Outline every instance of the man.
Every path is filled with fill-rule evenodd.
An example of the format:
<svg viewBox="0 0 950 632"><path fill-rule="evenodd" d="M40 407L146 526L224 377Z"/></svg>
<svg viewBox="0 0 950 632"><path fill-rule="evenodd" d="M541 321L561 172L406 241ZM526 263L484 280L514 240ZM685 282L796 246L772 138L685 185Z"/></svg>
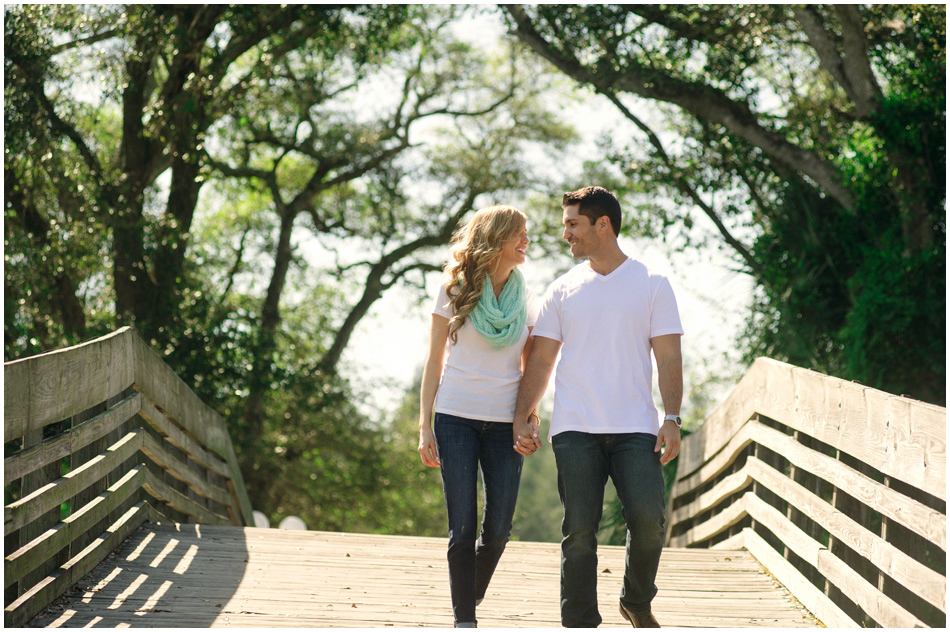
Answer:
<svg viewBox="0 0 950 632"><path fill-rule="evenodd" d="M529 416L543 395L559 352L550 438L557 462L559 495L565 512L562 524L561 597L562 624L567 627L596 627L602 622L597 603L597 534L602 513L604 489L608 476L614 481L627 526L626 565L619 613L635 627L660 627L650 610L657 588L654 584L665 534L665 488L661 465L676 457L680 444L682 386L681 325L670 282L624 254L617 243L622 215L618 200L603 187L587 187L563 196L563 234L575 259L587 258L550 286L533 333L535 340L520 387L513 428L516 451L527 456L541 447L537 425ZM661 424L653 402L651 350L656 359L659 387L666 415Z"/></svg>

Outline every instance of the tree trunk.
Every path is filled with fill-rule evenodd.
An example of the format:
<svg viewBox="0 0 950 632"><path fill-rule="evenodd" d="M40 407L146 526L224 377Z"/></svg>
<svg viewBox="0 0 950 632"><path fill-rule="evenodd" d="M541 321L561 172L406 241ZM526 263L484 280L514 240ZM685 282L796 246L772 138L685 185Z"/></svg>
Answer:
<svg viewBox="0 0 950 632"><path fill-rule="evenodd" d="M141 48L136 47L137 55L131 55L127 62L128 84L123 92L123 135L120 153L122 179L115 207L108 210L113 214L113 277L116 296L116 314L119 324L147 323L150 304L153 298L145 260L145 237L143 212L149 145L142 120L146 102L146 89L151 66L150 45L145 42ZM140 331L147 341L151 339L151 332Z"/></svg>
<svg viewBox="0 0 950 632"><path fill-rule="evenodd" d="M156 254L152 266L154 273L156 299L150 319L157 324L168 324L174 322L180 312L182 282L184 275L184 264L190 242L190 231L202 184L198 180L200 165L195 157L188 161L177 158L172 165L172 183L167 202L164 222L157 236Z"/></svg>
<svg viewBox="0 0 950 632"><path fill-rule="evenodd" d="M292 258L292 248L291 239L296 213L281 204L281 224L275 256L275 262L267 292L261 311L261 318L257 342L252 352L252 374L249 378L249 392L245 409L245 428L248 433L247 444L255 445L262 433L265 414L264 400L272 378L271 372L272 356L276 348L275 338L281 320L279 306L281 296Z"/></svg>
<svg viewBox="0 0 950 632"><path fill-rule="evenodd" d="M919 252L932 246L934 238L931 205L921 192L934 189L930 171L919 157L910 149L904 149L901 138L893 138L888 128L879 124L873 116L881 110L883 95L871 68L864 22L854 5L835 5L834 10L840 25L841 37L837 38L825 22L818 8L814 6L805 6L792 9L820 60L821 67L829 73L850 98L857 117L871 122L885 143L886 157L896 173L896 184L892 192L900 209L904 241L909 251Z"/></svg>

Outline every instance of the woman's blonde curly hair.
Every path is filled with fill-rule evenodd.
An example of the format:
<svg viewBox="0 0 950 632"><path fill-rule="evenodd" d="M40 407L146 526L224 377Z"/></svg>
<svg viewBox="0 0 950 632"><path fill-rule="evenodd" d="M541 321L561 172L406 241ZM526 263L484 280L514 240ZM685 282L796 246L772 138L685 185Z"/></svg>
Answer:
<svg viewBox="0 0 950 632"><path fill-rule="evenodd" d="M449 335L453 344L457 343L457 333L481 298L486 275L490 273L500 258L502 244L517 235L526 224L528 218L520 211L508 205L495 205L477 210L468 223L455 232L452 238L451 258L444 269L448 278L445 287L455 313L449 324Z"/></svg>

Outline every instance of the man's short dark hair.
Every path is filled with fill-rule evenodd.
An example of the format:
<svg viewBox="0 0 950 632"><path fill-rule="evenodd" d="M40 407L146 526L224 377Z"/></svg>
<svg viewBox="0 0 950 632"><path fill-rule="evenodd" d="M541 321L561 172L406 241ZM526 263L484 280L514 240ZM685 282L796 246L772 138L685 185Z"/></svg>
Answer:
<svg viewBox="0 0 950 632"><path fill-rule="evenodd" d="M587 216L593 226L598 218L606 215L616 236L619 236L622 220L622 215L619 201L611 192L601 186L589 186L574 191L565 193L562 200L562 208L577 204L579 208L579 214Z"/></svg>

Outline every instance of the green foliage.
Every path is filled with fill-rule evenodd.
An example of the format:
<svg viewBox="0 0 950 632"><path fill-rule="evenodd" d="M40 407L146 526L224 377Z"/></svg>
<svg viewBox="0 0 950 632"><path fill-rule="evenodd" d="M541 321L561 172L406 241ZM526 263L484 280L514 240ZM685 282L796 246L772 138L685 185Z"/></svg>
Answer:
<svg viewBox="0 0 950 632"><path fill-rule="evenodd" d="M127 5L89 6L5 6L5 358L11 359L79 342L130 323L200 397L225 416L254 506L275 520L299 514L312 529L438 534L445 532L440 484L417 460L412 414L390 421L365 409L367 385L347 374L344 352L356 326L383 294L396 285L424 286L425 274L440 269L449 237L466 213L485 202L514 200L549 184L529 171L526 151L554 154L573 136L544 98L549 82L513 47L488 53L452 35L455 20L471 11L463 7L387 5Z"/></svg>
<svg viewBox="0 0 950 632"><path fill-rule="evenodd" d="M945 392L946 324L945 248L904 256L899 247L889 249L869 251L849 284L850 293L859 298L849 313L847 326L841 332L844 342L847 373L868 384L874 384L889 392L901 394L907 393L928 401L942 401ZM914 364L907 362L908 349L914 350Z"/></svg>
<svg viewBox="0 0 950 632"><path fill-rule="evenodd" d="M629 140L616 133L602 144L613 168L597 165L588 170L614 186L631 212L630 230L667 240L679 247L719 242L758 283L747 330L740 341L748 360L765 355L938 404L945 403L946 11L939 5L828 6L824 5L623 5L510 7L506 13L521 39L569 76L609 98L646 138ZM649 107L665 127L654 132L640 114ZM655 200L661 190L676 204L658 204ZM867 59L844 43L863 44Z"/></svg>

